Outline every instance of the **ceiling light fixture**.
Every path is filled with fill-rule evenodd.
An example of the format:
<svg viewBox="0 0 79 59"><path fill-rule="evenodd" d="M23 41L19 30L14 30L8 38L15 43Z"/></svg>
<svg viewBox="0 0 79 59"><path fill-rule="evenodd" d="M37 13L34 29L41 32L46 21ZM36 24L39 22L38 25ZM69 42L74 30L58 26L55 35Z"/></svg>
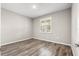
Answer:
<svg viewBox="0 0 79 59"><path fill-rule="evenodd" d="M35 9L37 8L36 5L31 6Z"/></svg>

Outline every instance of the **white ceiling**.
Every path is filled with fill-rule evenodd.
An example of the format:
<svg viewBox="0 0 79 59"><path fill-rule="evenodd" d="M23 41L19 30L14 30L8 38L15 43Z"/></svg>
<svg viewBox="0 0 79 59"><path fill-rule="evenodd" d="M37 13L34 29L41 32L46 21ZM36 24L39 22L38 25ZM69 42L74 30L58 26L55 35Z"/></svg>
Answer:
<svg viewBox="0 0 79 59"><path fill-rule="evenodd" d="M58 11L69 8L70 6L71 8L71 4L67 3L3 3L2 2L1 7L11 11L15 12L19 14L33 18L41 16L49 13ZM34 10L33 5L36 5L37 9L36 7Z"/></svg>

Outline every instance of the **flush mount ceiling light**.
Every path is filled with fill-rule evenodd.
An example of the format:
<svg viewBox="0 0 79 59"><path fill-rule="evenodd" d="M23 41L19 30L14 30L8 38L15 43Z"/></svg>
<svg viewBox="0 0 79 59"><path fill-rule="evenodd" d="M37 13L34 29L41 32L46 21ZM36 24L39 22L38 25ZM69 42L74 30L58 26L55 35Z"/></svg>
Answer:
<svg viewBox="0 0 79 59"><path fill-rule="evenodd" d="M32 8L35 9L38 7L35 5L33 5Z"/></svg>

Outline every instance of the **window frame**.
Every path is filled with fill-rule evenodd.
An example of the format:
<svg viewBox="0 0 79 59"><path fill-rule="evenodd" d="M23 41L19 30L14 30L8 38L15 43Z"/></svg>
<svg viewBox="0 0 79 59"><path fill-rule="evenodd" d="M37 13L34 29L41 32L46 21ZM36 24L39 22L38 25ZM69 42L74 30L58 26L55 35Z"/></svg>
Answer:
<svg viewBox="0 0 79 59"><path fill-rule="evenodd" d="M40 19L40 31L41 33L52 33L52 17L45 17L47 18ZM42 28L41 29L42 23L42 21L47 22L45 21L50 20L50 24L49 25L50 27L50 31L49 32L45 31L48 29L44 28L46 30L43 32L43 30L41 30ZM45 24L45 26L46 26L46 25Z"/></svg>

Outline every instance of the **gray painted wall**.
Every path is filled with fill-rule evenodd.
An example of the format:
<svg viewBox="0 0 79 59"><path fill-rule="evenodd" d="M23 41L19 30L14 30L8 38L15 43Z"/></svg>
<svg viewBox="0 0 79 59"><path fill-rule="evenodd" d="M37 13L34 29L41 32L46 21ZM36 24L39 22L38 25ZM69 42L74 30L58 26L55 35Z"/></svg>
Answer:
<svg viewBox="0 0 79 59"><path fill-rule="evenodd" d="M79 44L79 3L74 3L72 6L72 38L71 36L72 40L72 46L73 54L77 56L79 56L79 47L78 47L74 44Z"/></svg>
<svg viewBox="0 0 79 59"><path fill-rule="evenodd" d="M3 45L15 42L23 40L28 39L32 37L32 20L31 19L17 14L7 10L3 9L1 9L1 28L2 26L1 31L2 29L1 38L1 44Z"/></svg>
<svg viewBox="0 0 79 59"><path fill-rule="evenodd" d="M0 47L1 45L1 2L0 4Z"/></svg>
<svg viewBox="0 0 79 59"><path fill-rule="evenodd" d="M68 9L61 11L49 14L50 15L44 15L46 16L39 17L33 20L33 38L44 40L55 42L65 44L71 44L71 9L70 8ZM51 16L52 18L52 33L41 33L40 30L40 19L41 19Z"/></svg>

